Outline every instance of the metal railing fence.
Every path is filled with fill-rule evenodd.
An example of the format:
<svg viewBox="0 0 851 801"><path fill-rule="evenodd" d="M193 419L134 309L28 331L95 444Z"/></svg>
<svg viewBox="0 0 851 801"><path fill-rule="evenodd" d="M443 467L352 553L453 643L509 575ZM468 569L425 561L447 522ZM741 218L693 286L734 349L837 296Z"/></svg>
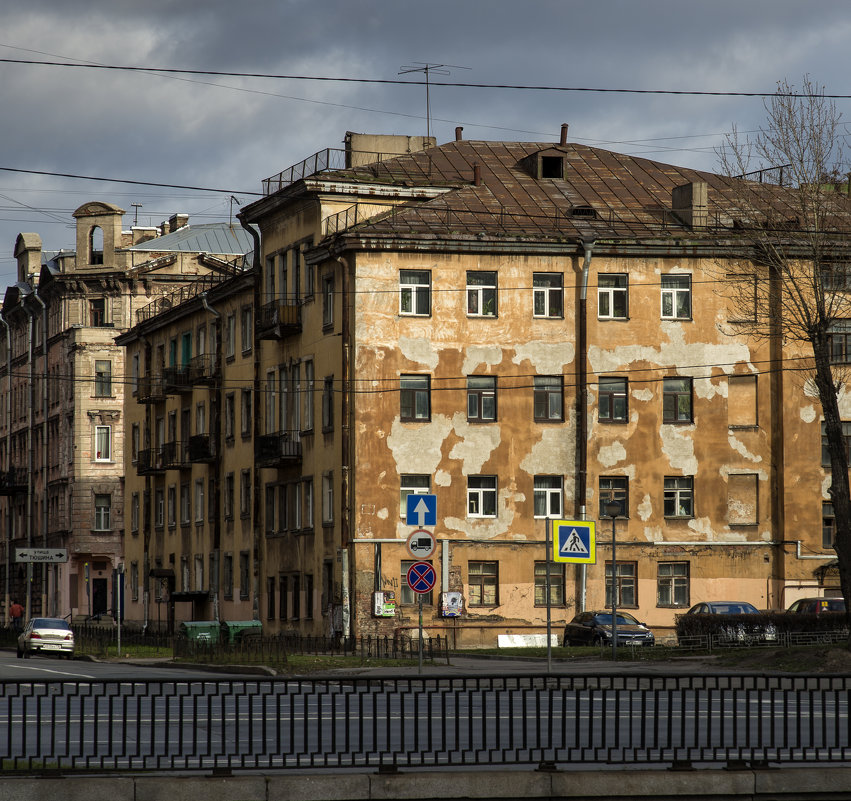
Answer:
<svg viewBox="0 0 851 801"><path fill-rule="evenodd" d="M735 674L696 677L643 675L363 678L135 681L21 681L0 683L0 756L5 772L112 770L248 770L478 766L538 764L552 767L597 764L697 766L706 763L751 764L848 762L851 758L851 736L848 719L851 676L771 676Z"/></svg>

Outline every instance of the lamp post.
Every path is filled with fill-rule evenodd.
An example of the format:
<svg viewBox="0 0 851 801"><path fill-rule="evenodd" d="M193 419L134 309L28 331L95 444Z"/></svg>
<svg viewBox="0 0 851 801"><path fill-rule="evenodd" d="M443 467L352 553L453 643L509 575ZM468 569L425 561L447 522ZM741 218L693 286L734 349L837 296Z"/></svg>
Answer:
<svg viewBox="0 0 851 801"><path fill-rule="evenodd" d="M618 595L617 574L616 543L616 529L615 522L616 516L621 512L621 504L613 500L606 502L604 508L607 515L611 518L612 524L612 546L611 573L612 577L611 592L612 636L612 659L615 663L617 659L617 593Z"/></svg>

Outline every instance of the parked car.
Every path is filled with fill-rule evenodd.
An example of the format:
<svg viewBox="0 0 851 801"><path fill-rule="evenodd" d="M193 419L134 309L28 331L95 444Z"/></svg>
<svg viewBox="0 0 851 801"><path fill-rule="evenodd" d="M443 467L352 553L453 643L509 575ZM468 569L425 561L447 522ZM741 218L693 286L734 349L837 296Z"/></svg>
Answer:
<svg viewBox="0 0 851 801"><path fill-rule="evenodd" d="M71 659L74 651L74 635L69 623L61 618L31 618L18 638L17 647L17 658L29 657L34 652L51 653Z"/></svg>
<svg viewBox="0 0 851 801"><path fill-rule="evenodd" d="M740 621L721 627L720 632L722 642L729 642L735 644L745 644L757 642L775 642L778 638L777 629L772 623L759 620L752 624ZM760 615L759 610L748 602L734 601L714 601L697 603L684 614L689 615Z"/></svg>
<svg viewBox="0 0 851 801"><path fill-rule="evenodd" d="M788 609L788 613L808 614L818 614L824 612L840 612L844 613L846 610L846 605L843 598L828 598L820 597L818 598L805 598L799 599L792 603Z"/></svg>
<svg viewBox="0 0 851 801"><path fill-rule="evenodd" d="M577 645L606 644L612 643L612 615L610 611L586 611L578 614L565 626L563 642L564 646ZM617 611L617 644L652 646L655 642L655 636L649 628L628 613Z"/></svg>

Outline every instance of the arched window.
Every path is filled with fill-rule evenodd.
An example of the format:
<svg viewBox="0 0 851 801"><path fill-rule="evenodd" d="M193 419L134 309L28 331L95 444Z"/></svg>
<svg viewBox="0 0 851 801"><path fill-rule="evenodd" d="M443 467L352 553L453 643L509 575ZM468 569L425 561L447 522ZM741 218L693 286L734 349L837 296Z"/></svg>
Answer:
<svg viewBox="0 0 851 801"><path fill-rule="evenodd" d="M90 230L89 241L89 264L103 264L103 230L99 226L95 226Z"/></svg>

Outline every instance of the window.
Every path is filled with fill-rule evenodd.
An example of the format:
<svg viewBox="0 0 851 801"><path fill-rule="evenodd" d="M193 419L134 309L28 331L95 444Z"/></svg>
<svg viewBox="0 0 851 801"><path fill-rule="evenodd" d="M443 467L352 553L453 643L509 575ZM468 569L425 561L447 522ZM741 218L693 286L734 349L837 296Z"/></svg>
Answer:
<svg viewBox="0 0 851 801"><path fill-rule="evenodd" d="M470 606L498 606L498 562L471 561L468 566L469 600Z"/></svg>
<svg viewBox="0 0 851 801"><path fill-rule="evenodd" d="M165 514L165 503L164 488L157 488L155 491L155 528L161 528L164 526Z"/></svg>
<svg viewBox="0 0 851 801"><path fill-rule="evenodd" d="M431 276L430 271L400 270L400 315L409 315L428 316L431 312L430 304L431 294Z"/></svg>
<svg viewBox="0 0 851 801"><path fill-rule="evenodd" d="M847 319L835 320L829 327L828 337L831 363L847 364L851 362L851 320Z"/></svg>
<svg viewBox="0 0 851 801"><path fill-rule="evenodd" d="M224 515L225 519L233 519L234 513L234 472L230 472L226 474L225 481L225 489L223 502L224 506Z"/></svg>
<svg viewBox="0 0 851 801"><path fill-rule="evenodd" d="M305 360L304 367L305 385L303 394L304 398L304 403L302 429L306 431L312 431L314 426L314 364L312 360Z"/></svg>
<svg viewBox="0 0 851 801"><path fill-rule="evenodd" d="M324 378L324 384L322 398L322 426L323 432L329 432L333 430L334 420L334 397L333 376L329 376Z"/></svg>
<svg viewBox="0 0 851 801"><path fill-rule="evenodd" d="M467 381L467 422L492 422L496 420L496 377L468 376Z"/></svg>
<svg viewBox="0 0 851 801"><path fill-rule="evenodd" d="M666 319L691 319L691 278L687 275L662 275L661 280L661 318Z"/></svg>
<svg viewBox="0 0 851 801"><path fill-rule="evenodd" d="M188 482L181 483L180 492L180 521L183 526L191 522L191 505L190 486Z"/></svg>
<svg viewBox="0 0 851 801"><path fill-rule="evenodd" d="M694 516L693 493L693 477L664 477L664 517L679 517L690 518Z"/></svg>
<svg viewBox="0 0 851 801"><path fill-rule="evenodd" d="M294 575L292 578L292 619L300 619L301 596L300 581L300 576Z"/></svg>
<svg viewBox="0 0 851 801"><path fill-rule="evenodd" d="M826 425L823 421L821 424L821 466L828 468L831 466L830 454L827 440ZM845 447L846 455L849 459L849 463L851 463L851 422L841 421L842 435Z"/></svg>
<svg viewBox="0 0 851 801"><path fill-rule="evenodd" d="M534 420L538 422L559 422L563 420L563 382L561 376L535 376L533 394Z"/></svg>
<svg viewBox="0 0 851 801"><path fill-rule="evenodd" d="M757 375L741 375L728 377L728 426L732 428L739 427L754 427L758 425L757 406Z"/></svg>
<svg viewBox="0 0 851 801"><path fill-rule="evenodd" d="M177 505L177 494L176 485L170 485L167 490L167 522L169 527L173 527L176 525Z"/></svg>
<svg viewBox="0 0 851 801"><path fill-rule="evenodd" d="M138 457L140 446L140 425L137 423L133 423L131 427L131 460L134 464L138 461Z"/></svg>
<svg viewBox="0 0 851 801"><path fill-rule="evenodd" d="M251 502L251 473L250 469L242 469L240 479L240 516L244 518L250 516Z"/></svg>
<svg viewBox="0 0 851 801"><path fill-rule="evenodd" d="M729 474L727 478L728 486L727 512L728 524L733 525L755 525L758 521L758 476L754 474Z"/></svg>
<svg viewBox="0 0 851 801"><path fill-rule="evenodd" d="M252 394L250 389L243 389L241 392L241 436L246 437L251 436L252 404Z"/></svg>
<svg viewBox="0 0 851 801"><path fill-rule="evenodd" d="M851 290L851 265L844 263L834 263L832 264L823 264L821 273L823 289L826 291L844 291Z"/></svg>
<svg viewBox="0 0 851 801"><path fill-rule="evenodd" d="M563 278L562 274L533 273L533 316L540 317L559 318L563 317Z"/></svg>
<svg viewBox="0 0 851 801"><path fill-rule="evenodd" d="M497 312L497 273L493 271L467 271L467 315L472 316L496 317Z"/></svg>
<svg viewBox="0 0 851 801"><path fill-rule="evenodd" d="M616 597L618 607L637 607L637 563L617 560L616 588L617 586ZM612 604L612 564L609 560L605 565L606 577L606 598L605 605L610 608Z"/></svg>
<svg viewBox="0 0 851 801"><path fill-rule="evenodd" d="M311 530L314 528L314 510L313 487L313 479L308 477L303 480L303 501L304 507L303 524L306 529Z"/></svg>
<svg viewBox="0 0 851 801"><path fill-rule="evenodd" d="M304 578L305 580L305 615L306 619L313 619L314 601L314 589L313 574L306 574Z"/></svg>
<svg viewBox="0 0 851 801"><path fill-rule="evenodd" d="M406 519L407 505L407 497L412 494L429 494L430 488L430 476L417 474L402 474L400 477L400 519Z"/></svg>
<svg viewBox="0 0 851 801"><path fill-rule="evenodd" d="M413 591L407 583L407 571L415 562L412 560L401 560L400 604L412 604L417 603L420 596L424 605L429 605L433 604L433 591L429 591L421 595ZM426 564L432 564L430 560L426 560Z"/></svg>
<svg viewBox="0 0 851 801"><path fill-rule="evenodd" d="M107 494L96 494L94 498L94 529L100 531L106 531L111 529L111 495Z"/></svg>
<svg viewBox="0 0 851 801"><path fill-rule="evenodd" d="M599 382L598 419L602 422L628 422L628 412L627 379L615 377L600 377Z"/></svg>
<svg viewBox="0 0 851 801"><path fill-rule="evenodd" d="M497 499L497 476L468 476L467 511L469 517L496 517L497 513L496 503Z"/></svg>
<svg viewBox="0 0 851 801"><path fill-rule="evenodd" d="M286 576L279 576L279 618L285 621L288 617L288 580Z"/></svg>
<svg viewBox="0 0 851 801"><path fill-rule="evenodd" d="M137 561L131 561L130 568L129 578L130 584L131 598L134 602L139 600L139 565Z"/></svg>
<svg viewBox="0 0 851 801"><path fill-rule="evenodd" d="M134 492L131 497L131 503L130 526L131 532L138 532L139 526L140 500L139 492Z"/></svg>
<svg viewBox="0 0 851 801"><path fill-rule="evenodd" d="M835 525L835 516L832 502L822 502L822 545L823 549L830 549L834 548Z"/></svg>
<svg viewBox="0 0 851 801"><path fill-rule="evenodd" d="M266 596L267 602L267 619L272 620L275 618L276 604L275 594L276 590L276 581L274 577L267 577L267 592Z"/></svg>
<svg viewBox="0 0 851 801"><path fill-rule="evenodd" d="M334 279L332 275L328 275L323 278L322 287L322 320L324 329L333 327L334 319Z"/></svg>
<svg viewBox="0 0 851 801"><path fill-rule="evenodd" d="M246 353L251 351L253 341L252 310L250 306L242 307L240 318L241 328L241 344L242 352Z"/></svg>
<svg viewBox="0 0 851 801"><path fill-rule="evenodd" d="M232 313L227 315L225 330L225 354L227 358L233 358L235 354L236 324L235 315Z"/></svg>
<svg viewBox="0 0 851 801"><path fill-rule="evenodd" d="M93 226L89 233L89 264L94 265L99 265L104 263L103 243L104 238L103 229L98 226Z"/></svg>
<svg viewBox="0 0 851 801"><path fill-rule="evenodd" d="M689 575L689 562L660 562L657 567L657 607L677 607L684 608L690 606Z"/></svg>
<svg viewBox="0 0 851 801"><path fill-rule="evenodd" d="M414 375L401 375L400 380L400 420L406 422L428 421L430 417L430 376Z"/></svg>
<svg viewBox="0 0 851 801"><path fill-rule="evenodd" d="M663 383L663 423L687 423L692 421L692 378L664 378Z"/></svg>
<svg viewBox="0 0 851 801"><path fill-rule="evenodd" d="M329 472L323 475L322 484L322 517L323 525L333 524L334 518L334 495L333 474Z"/></svg>
<svg viewBox="0 0 851 801"><path fill-rule="evenodd" d="M618 516L628 516L628 478L625 476L601 476L599 479L599 513L600 517L608 517L606 510L606 504L612 501L619 503L622 506Z"/></svg>
<svg viewBox="0 0 851 801"><path fill-rule="evenodd" d="M241 551L239 557L239 565L240 573L239 578L240 584L239 588L240 592L240 598L245 599L249 597L250 581L250 568L249 553L246 551Z"/></svg>
<svg viewBox="0 0 851 801"><path fill-rule="evenodd" d="M107 326L106 315L106 298L94 298L89 300L89 321L91 327L103 327Z"/></svg>
<svg viewBox="0 0 851 801"><path fill-rule="evenodd" d="M204 479L200 478L195 480L195 522L199 523L203 522L205 505L204 490Z"/></svg>
<svg viewBox="0 0 851 801"><path fill-rule="evenodd" d="M206 422L206 407L205 402L199 402L196 406L195 435L204 435L207 433Z"/></svg>
<svg viewBox="0 0 851 801"><path fill-rule="evenodd" d="M534 518L559 518L562 513L562 476L539 475L534 477Z"/></svg>
<svg viewBox="0 0 851 801"><path fill-rule="evenodd" d="M223 565L222 584L223 594L226 599L233 599L233 557L231 553L225 553L223 559Z"/></svg>
<svg viewBox="0 0 851 801"><path fill-rule="evenodd" d="M598 318L605 319L626 319L628 311L628 287L626 275L598 275Z"/></svg>
<svg viewBox="0 0 851 801"><path fill-rule="evenodd" d="M535 606L547 606L547 600L546 588L547 582L547 568L549 565L549 583L550 597L549 602L551 606L563 606L565 602L565 573L564 564L559 563L535 562L534 569L535 591Z"/></svg>
<svg viewBox="0 0 851 801"><path fill-rule="evenodd" d="M95 360L95 371L94 394L97 397L110 397L112 394L111 371L111 361L107 360Z"/></svg>
<svg viewBox="0 0 851 801"><path fill-rule="evenodd" d="M111 461L111 426L105 425L97 425L95 428L95 461Z"/></svg>
<svg viewBox="0 0 851 801"><path fill-rule="evenodd" d="M225 421L225 438L231 440L234 438L235 421L235 397L233 392L230 392L225 395Z"/></svg>

